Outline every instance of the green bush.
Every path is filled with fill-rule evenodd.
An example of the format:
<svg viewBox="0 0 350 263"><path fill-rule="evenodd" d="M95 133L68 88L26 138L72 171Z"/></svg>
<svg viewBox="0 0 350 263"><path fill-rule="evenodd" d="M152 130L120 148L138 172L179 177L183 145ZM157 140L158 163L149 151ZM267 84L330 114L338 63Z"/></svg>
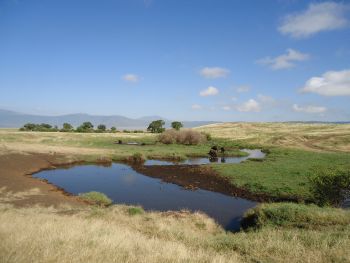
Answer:
<svg viewBox="0 0 350 263"><path fill-rule="evenodd" d="M90 191L92 192L83 193L79 194L79 197L83 199L93 203L97 205L103 206L107 206L111 204L112 204L112 200L102 193L94 191Z"/></svg>
<svg viewBox="0 0 350 263"><path fill-rule="evenodd" d="M339 206L343 203L345 199L350 198L350 170L330 169L316 171L313 176L310 177L311 186L311 190L314 196L316 203L322 206L326 205L330 205Z"/></svg>
<svg viewBox="0 0 350 263"><path fill-rule="evenodd" d="M129 208L128 209L128 214L130 215L134 215L143 214L144 212L143 208L139 207L131 207Z"/></svg>

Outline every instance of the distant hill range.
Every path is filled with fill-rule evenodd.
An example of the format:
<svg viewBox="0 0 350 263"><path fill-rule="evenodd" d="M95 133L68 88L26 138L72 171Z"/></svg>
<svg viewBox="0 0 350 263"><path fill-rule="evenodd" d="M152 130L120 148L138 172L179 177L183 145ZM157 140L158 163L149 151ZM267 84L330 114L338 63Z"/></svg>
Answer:
<svg viewBox="0 0 350 263"><path fill-rule="evenodd" d="M72 114L56 116L51 116L33 115L20 113L12 111L4 110L0 110L0 128L18 128L22 126L27 123L36 123L34 124L46 123L52 125L57 125L58 127L62 127L62 124L66 122L76 127L86 121L90 121L94 126L101 124L105 124L109 128L114 126L118 129L146 129L151 121L156 120L163 119L166 123L166 127L170 127L172 120L168 120L159 116L148 116L140 118L134 119L118 115L104 116L84 114ZM218 123L214 121L182 121L184 127L189 128L210 124Z"/></svg>

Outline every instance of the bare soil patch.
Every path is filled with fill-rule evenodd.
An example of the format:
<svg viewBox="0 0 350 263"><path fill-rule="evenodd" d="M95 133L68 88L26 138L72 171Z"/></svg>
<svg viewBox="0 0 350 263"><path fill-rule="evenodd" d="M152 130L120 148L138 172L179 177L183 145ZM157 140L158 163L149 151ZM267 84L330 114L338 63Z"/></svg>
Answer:
<svg viewBox="0 0 350 263"><path fill-rule="evenodd" d="M85 204L77 198L72 196L68 196L65 192L54 186L43 181L31 177L30 175L43 169L48 169L67 162L63 156L40 154L28 154L10 153L8 154L0 155L0 190L0 202L10 203L16 206L32 206L37 204L45 206L58 206L66 204L77 206ZM18 197L16 198L7 199L8 193Z"/></svg>

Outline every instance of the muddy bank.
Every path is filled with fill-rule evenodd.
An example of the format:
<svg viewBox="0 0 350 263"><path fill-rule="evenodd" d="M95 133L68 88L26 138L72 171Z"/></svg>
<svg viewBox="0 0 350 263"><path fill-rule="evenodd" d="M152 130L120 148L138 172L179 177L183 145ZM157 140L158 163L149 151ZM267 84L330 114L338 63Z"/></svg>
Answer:
<svg viewBox="0 0 350 263"><path fill-rule="evenodd" d="M208 166L204 165L200 166L196 165L188 165L164 166L160 165L156 166L149 166L133 165L133 168L138 172L151 177L161 179L166 182L176 184L188 189L202 189L221 193L232 196L239 197L259 202L270 202L287 201L298 202L298 199L291 197L282 197L278 198L262 193L252 193L245 189L237 187L231 184L227 178L221 176Z"/></svg>
<svg viewBox="0 0 350 263"><path fill-rule="evenodd" d="M75 196L70 196L65 192L55 186L48 183L31 177L31 174L46 169L53 169L58 166L71 162L61 155L35 154L28 154L10 153L5 155L0 155L0 187L2 191L0 194L0 201L6 203L10 203L16 206L31 206L37 204L45 206L58 206L64 204L76 206L84 205L84 203ZM7 193L17 194L18 193L23 193L15 198L6 198ZM34 192L33 189L37 189Z"/></svg>

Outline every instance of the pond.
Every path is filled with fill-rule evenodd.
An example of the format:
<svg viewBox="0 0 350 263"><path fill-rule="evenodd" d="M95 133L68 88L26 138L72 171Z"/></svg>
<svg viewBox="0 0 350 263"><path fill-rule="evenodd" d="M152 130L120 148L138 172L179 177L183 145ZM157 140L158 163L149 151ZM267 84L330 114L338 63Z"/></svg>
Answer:
<svg viewBox="0 0 350 263"><path fill-rule="evenodd" d="M259 149L244 149L241 151L248 153L248 156L240 157L231 157L229 156L225 157L221 157L213 159L206 157L195 157L189 158L185 160L176 162L172 161L156 160L146 160L144 164L144 165L148 166L155 165L199 165L213 163L239 163L248 159L254 158L255 159L262 159L265 157L265 153L263 152Z"/></svg>
<svg viewBox="0 0 350 263"><path fill-rule="evenodd" d="M202 211L211 217L227 230L235 231L240 229L240 221L246 210L255 206L257 203L246 199L234 197L215 192L200 189L194 190L188 190L175 184L163 182L161 179L149 177L137 172L130 165L114 163L110 166L84 165L42 171L33 175L33 177L44 179L72 194L77 194L92 191L104 192L114 203L132 205L140 205L146 210L165 211L186 209L192 211Z"/></svg>

